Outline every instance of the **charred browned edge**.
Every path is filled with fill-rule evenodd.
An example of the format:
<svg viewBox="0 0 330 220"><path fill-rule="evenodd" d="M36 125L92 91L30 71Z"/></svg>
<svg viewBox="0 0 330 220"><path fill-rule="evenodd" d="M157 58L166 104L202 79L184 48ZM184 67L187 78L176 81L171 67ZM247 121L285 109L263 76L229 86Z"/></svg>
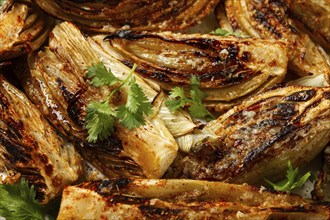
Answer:
<svg viewBox="0 0 330 220"><path fill-rule="evenodd" d="M0 90L0 104L1 114L0 112L1 120L7 126L4 129L0 128L0 141L2 145L6 150L10 154L5 156L10 162L11 164L22 163L28 163L31 159L30 151L27 151L26 146L22 145L21 143L25 137L23 131L23 125L22 121L15 121L11 116L11 104L2 92Z"/></svg>
<svg viewBox="0 0 330 220"><path fill-rule="evenodd" d="M96 142L98 143L91 143L84 140L79 139L74 137L71 137L71 141L72 141L78 146L82 149L90 149L94 151L101 151L108 154L115 156L113 157L118 157L122 154L123 150L122 144L120 139L118 137L114 136L110 136L107 140L101 141Z"/></svg>
<svg viewBox="0 0 330 220"><path fill-rule="evenodd" d="M195 196L191 202L175 198L168 198L164 199L155 197L152 198L135 196L134 193L134 184L132 179L120 178L122 179L113 179L90 182L81 184L79 187L87 189L97 193L101 196L103 201L110 207L117 205L127 204L137 208L141 211L142 216L149 218L154 218L167 219L171 217L178 218L180 213L187 211L210 211L210 209L218 207L222 209L222 214L226 216L235 216L241 205L240 203L226 202L226 200L218 200L204 201ZM330 207L328 202L320 203L302 204L297 206L277 207L261 208L251 204L250 209L246 209L247 212L265 211L271 215L277 216L277 214L286 215L302 213L317 214L319 213L326 216L330 214L329 209ZM251 187L252 190L258 191L256 187ZM273 192L274 196L281 193L277 192ZM153 199L159 199L155 203ZM241 204L246 208L249 206ZM234 205L232 210L231 205ZM225 209L227 205L229 208Z"/></svg>
<svg viewBox="0 0 330 220"><path fill-rule="evenodd" d="M2 152L3 156L8 161L4 161L8 167L12 167L21 174L21 176L28 180L28 182L34 185L37 191L37 198L41 201L43 201L45 197L45 190L47 187L45 183L44 179L39 173L39 168L35 167L31 167L30 162L33 160L39 160L45 164L45 169L46 175L51 176L53 172L53 166L48 163L48 159L46 155L36 154L32 153L37 151L39 147L37 143L28 135L24 133L24 129L23 124L21 120L15 121L11 116L11 105L8 101L4 94L0 92L0 107L1 111L0 116L0 120L7 126L4 129L0 128L0 144L5 150L5 152Z"/></svg>
<svg viewBox="0 0 330 220"><path fill-rule="evenodd" d="M56 8L61 8L61 12L52 12L54 17L55 15L67 20L75 20L79 23L81 23L80 27L91 30L98 31L97 29L102 29L103 25L111 24L112 27L121 28L128 25L132 28L157 29L176 29L190 25L197 22L196 15L198 18L206 16L211 9L216 6L218 1L214 0L208 4L203 5L200 9L200 14L189 15L189 8L193 7L194 1L177 1L173 7L173 2L161 0L153 1L109 1L99 0L95 1L81 0L56 0L51 4L57 4ZM180 19L174 19L183 13L187 13L187 18L181 16ZM164 21L171 21L165 26L159 26ZM42 4L37 1L46 11L47 9L47 5ZM187 19L190 17L193 19ZM208 9L205 13L204 11Z"/></svg>
<svg viewBox="0 0 330 220"><path fill-rule="evenodd" d="M265 98L260 100L256 102L252 105L247 107L247 109L240 109L236 111L226 119L226 121L222 122L225 124L225 128L227 128L232 126L239 122L238 121L238 120L242 120L242 124L246 122L245 117L243 117L243 113L246 111L257 111L261 108L263 104L269 102L275 98L279 98L277 97L268 97L270 98ZM269 125L275 123L273 122L268 122ZM261 123L260 125L263 126L265 125Z"/></svg>
<svg viewBox="0 0 330 220"><path fill-rule="evenodd" d="M301 122L310 109L317 108L327 96L329 94L328 89L316 89L314 88L297 90L301 87L293 87L297 92L285 95L275 95L260 100L247 107L240 108L235 112L223 121L219 122L223 124L225 129L238 132L243 131L245 127L239 129L233 128L237 124L243 124L247 123L249 119L243 113L246 111L253 111L260 114L272 112L271 118L266 118L257 123L253 123L248 126L252 129L270 129L273 127L280 127L280 131L255 146L249 146L249 147L239 163L231 160L227 161L227 155L232 151L223 144L223 137L218 140L213 140L204 142L202 147L192 152L189 156L188 162L183 162L183 167L189 166L190 161L195 161L191 164L197 164L197 170L178 174L186 177L209 180L228 180L248 171L256 164L260 161L273 156L276 150L272 148L276 143L281 143L281 148L286 149L291 149L296 145L295 143L300 141L305 137L301 136L297 137L296 134L299 130L306 134L311 129L312 123L305 124ZM310 101L309 105L305 107L304 111L298 112L296 106L305 101ZM324 117L321 111L320 115L313 118L314 124L324 119ZM238 139L234 144L234 148L238 147L241 143ZM228 167L224 169L221 161L228 163ZM209 175L204 171L211 169L213 173ZM319 95L316 97L317 92Z"/></svg>
<svg viewBox="0 0 330 220"><path fill-rule="evenodd" d="M86 105L80 100L80 96L86 91L86 87L82 87L78 92L74 93L73 93L68 89L60 78L57 78L56 81L60 90L61 90L64 100L68 103L67 112L71 120L82 128L84 125L84 114L83 107Z"/></svg>
<svg viewBox="0 0 330 220"><path fill-rule="evenodd" d="M125 153L122 144L121 140L115 136L110 136L107 140L101 141L96 142L98 143L90 143L85 140L83 140L76 138L71 138L71 140L74 144L83 157L106 175L107 177L112 178L123 176L124 177L138 177L143 178L144 176L143 172L139 165L129 157Z"/></svg>
<svg viewBox="0 0 330 220"><path fill-rule="evenodd" d="M299 128L296 126L292 125L288 124L288 125L281 129L281 131L268 141L264 143L258 147L251 150L245 157L243 161L244 169L249 168L250 168L255 164L257 163L258 159L262 153L266 151L268 148L272 147L275 143L279 142L284 139L290 134L291 134L297 130Z"/></svg>
<svg viewBox="0 0 330 220"><path fill-rule="evenodd" d="M253 12L252 16L258 24L262 25L263 27L277 39L281 39L282 38L283 30L280 29L283 27L285 27L293 33L297 33L297 31L288 21L287 15L288 7L288 6L284 0L276 1L278 0L271 0L263 1L257 0L252 3L248 6L251 10L249 11ZM278 23L276 24L278 25L274 25L274 22Z"/></svg>
<svg viewBox="0 0 330 220"><path fill-rule="evenodd" d="M69 90L66 86L62 79L58 77L57 79L56 77L56 81L59 87L66 102L69 103L73 101L77 97L79 93L77 95L77 93L75 94L70 91Z"/></svg>
<svg viewBox="0 0 330 220"><path fill-rule="evenodd" d="M163 218L167 218L175 216L179 214L182 210L173 208L172 209L164 207L157 207L149 205L140 205L139 208L143 215L144 216L152 218L158 217ZM192 208L191 206L190 208Z"/></svg>
<svg viewBox="0 0 330 220"><path fill-rule="evenodd" d="M330 100L330 92L324 92L323 94L324 98Z"/></svg>
<svg viewBox="0 0 330 220"><path fill-rule="evenodd" d="M89 182L78 185L78 187L83 188L85 188L93 191L101 195L102 196L106 196L110 195L115 192L128 188L131 183L132 183L133 179L127 178L118 178L114 179L106 179Z"/></svg>
<svg viewBox="0 0 330 220"><path fill-rule="evenodd" d="M25 146L20 144L8 137L9 136L11 135L10 132L8 136L6 135L8 134L6 130L0 129L1 134L0 135L0 142L2 146L3 146L7 153L4 153L4 157L9 161L9 164L15 165L13 164L20 163L27 164L31 159L31 155L27 152L26 151Z"/></svg>
<svg viewBox="0 0 330 220"><path fill-rule="evenodd" d="M318 213L326 216L330 216L330 202L315 202L308 205L293 206L286 208L280 208L274 207L269 209L274 212L273 213L273 214L280 213L289 213L287 214L294 213L313 213L317 214ZM322 211L319 210L322 209Z"/></svg>
<svg viewBox="0 0 330 220"><path fill-rule="evenodd" d="M294 93L284 98L285 101L294 101L296 102L305 101L309 100L315 96L316 92L314 89L308 89L310 90L305 90Z"/></svg>
<svg viewBox="0 0 330 220"><path fill-rule="evenodd" d="M244 159L244 168L251 168L254 164L258 162L258 158L268 149L272 147L275 143L279 142L287 138L293 137L296 131L306 129L308 130L309 125L304 125L300 123L301 120L308 110L315 107L321 103L322 97L314 100L310 105L305 108L303 112L298 115L298 111L295 108L295 103L309 100L314 97L316 93L315 89L311 89L307 90L303 90L289 95L282 98L282 100L287 102L277 104L274 110L274 114L275 121L269 121L273 124L277 123L281 124L282 129L272 138L266 142L255 148L248 153ZM320 118L316 118L313 120L317 120Z"/></svg>
<svg viewBox="0 0 330 220"><path fill-rule="evenodd" d="M162 82L170 82L179 83L172 80L173 78L180 79L180 84L188 84L192 75L196 75L200 81L206 83L212 81L213 86L224 86L237 84L261 73L253 73L250 69L246 67L245 63L251 61L251 54L247 51L243 53L242 57L238 57L239 51L239 47L234 43L230 43L222 44L219 40L206 38L187 38L177 39L167 38L154 34L143 32L133 32L129 30L119 31L111 35L108 35L104 40L110 42L117 39L128 41L147 40L148 42L148 38L156 38L162 41L174 44L185 44L201 50L194 53L195 57L208 58L212 64L209 68L201 71L197 70L185 71L167 67L149 64L146 62L135 60L131 56L130 58L126 57L120 62L132 68L135 62L139 64L136 71L146 78L150 78ZM226 59L221 59L218 52L225 48L229 53Z"/></svg>
<svg viewBox="0 0 330 220"><path fill-rule="evenodd" d="M156 216L163 217L176 215L182 211L181 209L170 208L164 207L158 207L155 205L151 205L149 201L153 198L150 198L131 196L125 193L125 190L130 188L130 184L132 183L133 179L124 178L112 179L91 182L86 184L84 182L80 187L89 189L97 193L104 198L107 203L111 206L117 204L123 204L133 205L139 208L143 215L149 217L154 217Z"/></svg>
<svg viewBox="0 0 330 220"><path fill-rule="evenodd" d="M34 186L36 191L36 197L38 200L39 201L44 201L46 197L46 192L45 192L47 188L44 178L39 174L35 172L24 172L21 170L18 171L21 173L21 177L25 178L29 183L29 184Z"/></svg>
<svg viewBox="0 0 330 220"><path fill-rule="evenodd" d="M72 98L68 103L67 112L71 120L81 127L83 127L85 123L84 122L84 113L83 108L85 105L86 104L81 101L80 96L86 91L82 90L79 90ZM62 94L65 94L65 91L62 90Z"/></svg>

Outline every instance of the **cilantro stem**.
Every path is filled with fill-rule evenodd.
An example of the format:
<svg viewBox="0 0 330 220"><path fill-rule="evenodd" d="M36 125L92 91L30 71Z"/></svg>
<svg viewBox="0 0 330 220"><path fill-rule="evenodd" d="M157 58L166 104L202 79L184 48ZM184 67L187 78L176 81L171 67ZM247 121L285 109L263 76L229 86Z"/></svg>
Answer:
<svg viewBox="0 0 330 220"><path fill-rule="evenodd" d="M89 142L95 142L99 139L105 139L114 132L114 123L117 119L122 125L130 130L146 123L144 117L152 113L152 105L137 83L135 77L131 77L138 65L134 64L128 76L123 81L114 76L110 70L106 69L103 63L99 63L88 68L87 77L91 79L90 84L97 87L102 86L115 86L105 100L97 102L90 102L87 107L86 112L87 112L85 126L88 132L88 136L87 138ZM118 107L110 106L112 96L126 84L127 86L126 103Z"/></svg>
<svg viewBox="0 0 330 220"><path fill-rule="evenodd" d="M120 85L113 90L108 96L106 100L107 103L109 103L110 99L112 96L114 94L124 85L127 83L132 76L135 71L136 67L137 69L137 64L136 65L135 63L130 71L129 75L122 81Z"/></svg>

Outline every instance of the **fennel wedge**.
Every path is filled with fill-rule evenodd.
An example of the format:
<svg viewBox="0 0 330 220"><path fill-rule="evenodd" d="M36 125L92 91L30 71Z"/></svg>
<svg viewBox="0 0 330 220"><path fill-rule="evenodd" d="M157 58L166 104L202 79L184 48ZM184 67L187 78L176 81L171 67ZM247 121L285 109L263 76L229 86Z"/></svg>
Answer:
<svg viewBox="0 0 330 220"><path fill-rule="evenodd" d="M209 122L205 128L217 136L203 141L193 147L190 154L185 157L172 167L177 170L175 178L181 178L214 180L241 183L255 183L264 178L272 180L279 178L286 170L288 159L292 162L294 167L303 165L315 157L326 145L330 139L330 88L305 87L299 86L286 86L274 88L264 93L255 96L234 107L222 115L216 120Z"/></svg>
<svg viewBox="0 0 330 220"><path fill-rule="evenodd" d="M299 21L303 23L305 27L304 28L309 32L312 39L313 39L323 47L328 50L330 50L330 1L324 0L325 1L313 0L299 0L295 1L291 0L288 0L288 6L290 11L293 15L293 19Z"/></svg>
<svg viewBox="0 0 330 220"><path fill-rule="evenodd" d="M58 219L111 219L115 218L124 219L238 219L328 219L330 216L330 211L326 204L322 205L313 204L297 196L288 194L275 193L245 185L239 185L217 182L190 180L170 180L116 179L88 183L84 183L80 185L67 187L64 191L59 214Z"/></svg>
<svg viewBox="0 0 330 220"><path fill-rule="evenodd" d="M32 104L24 94L5 80L2 75L0 78L0 170L7 172L8 175L4 182L15 183L19 177L24 177L30 184L34 185L37 191L37 197L41 202L46 203L60 194L65 186L69 184L73 184L78 178L82 172L81 160L80 156L76 151L73 145L58 135L56 131L41 114L36 106Z"/></svg>
<svg viewBox="0 0 330 220"><path fill-rule="evenodd" d="M259 92L273 85L282 81L286 73L287 63L287 46L285 42L275 40L247 39L231 37L222 37L213 35L201 34L182 34L166 32L159 33L143 32L119 31L114 34L106 36L103 40L109 43L108 47L116 59L128 66L132 67L134 63L138 64L136 71L143 77L152 81L160 85L163 89L168 90L177 85L184 86L187 91L191 77L194 75L201 81L201 89L208 95L205 99L206 104L213 110L221 112L235 104L243 97ZM101 35L96 40L101 41Z"/></svg>
<svg viewBox="0 0 330 220"><path fill-rule="evenodd" d="M49 41L49 46L38 52L29 56L29 71L19 77L28 96L37 104L41 106L42 112L61 132L74 142L85 158L102 172L110 178L115 176L160 178L177 155L178 145L162 120L153 115L147 117L145 125L131 130L126 129L120 123L115 123L115 131L111 137L103 141L92 143L86 141L87 133L85 127L86 107L92 102L103 102L114 89L114 86L103 86L97 87L90 84L86 77L87 68L104 60L105 56L100 56L95 51L87 38L83 36L77 27L70 23L64 22L59 24L52 30ZM128 85L124 85L112 96L109 105L114 106L119 106L126 102L126 95L129 91ZM109 68L118 79L125 79L131 70L124 65L112 64L116 61L113 59L104 63L112 63ZM158 93L142 80L135 76L137 83L142 89L149 101L153 102Z"/></svg>
<svg viewBox="0 0 330 220"><path fill-rule="evenodd" d="M246 32L253 37L267 39L283 39L288 42L289 50L289 67L300 76L325 74L328 78L330 74L330 66L327 62L327 57L311 39L308 35L295 26L293 21L289 16L288 4L284 1L279 2L268 0L226 0L225 4L227 16L234 30L239 29Z"/></svg>
<svg viewBox="0 0 330 220"><path fill-rule="evenodd" d="M138 0L103 1L88 1L58 0L35 0L36 3L45 11L53 16L67 21L71 21L78 25L81 29L98 32L113 32L119 29L150 30L179 30L195 24L205 17L210 14L220 0L188 0L184 1Z"/></svg>
<svg viewBox="0 0 330 220"><path fill-rule="evenodd" d="M17 1L5 0L1 2L0 11L0 61L1 61L16 57L38 49L47 38L50 31L54 24L54 19L50 17L45 14L35 5L30 0L22 1Z"/></svg>

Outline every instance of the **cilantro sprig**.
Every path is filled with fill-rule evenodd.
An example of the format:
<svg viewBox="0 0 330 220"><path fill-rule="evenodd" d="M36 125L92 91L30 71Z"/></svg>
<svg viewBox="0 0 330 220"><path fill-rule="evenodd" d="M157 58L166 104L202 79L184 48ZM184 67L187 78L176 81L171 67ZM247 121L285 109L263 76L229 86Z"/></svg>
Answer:
<svg viewBox="0 0 330 220"><path fill-rule="evenodd" d="M172 113L173 112L181 108L183 108L187 107L190 114L193 118L210 119L214 119L214 116L207 110L203 104L202 99L206 98L206 94L199 89L200 85L200 83L198 79L195 75L193 75L190 80L190 98L186 97L184 89L181 87L175 87L171 89L169 98L171 98L165 102L165 104L169 109Z"/></svg>
<svg viewBox="0 0 330 220"><path fill-rule="evenodd" d="M152 114L152 105L148 100L141 88L136 82L135 77L132 77L137 65L134 65L127 78L123 81L114 76L112 72L105 67L103 63L99 63L93 65L88 68L86 76L90 79L90 84L97 87L102 86L111 86L119 84L108 96L106 100L99 102L92 102L87 106L86 127L88 134L87 140L90 142L94 142L105 139L114 132L114 124L117 119L120 123L120 124L129 129L135 128L145 124L145 116ZM128 88L127 97L125 105L113 107L110 104L111 97L125 84Z"/></svg>
<svg viewBox="0 0 330 220"><path fill-rule="evenodd" d="M227 31L226 29L218 28L216 29L210 33L212 34L222 36L233 36L237 37L244 38L250 37L244 34L239 31Z"/></svg>
<svg viewBox="0 0 330 220"><path fill-rule="evenodd" d="M293 167L290 160L288 162L288 168L286 178L278 182L279 183L274 183L266 179L264 179L268 184L272 186L274 190L286 192L289 192L293 190L294 189L302 187L306 182L309 178L312 182L315 178L315 176L310 172L305 173L303 176L299 176L299 169L297 168L293 169Z"/></svg>
<svg viewBox="0 0 330 220"><path fill-rule="evenodd" d="M129 129L132 129L141 125L144 125L145 123L144 115L148 115L152 114L152 104L150 103L140 87L138 85L136 82L135 78L132 78L128 83L128 92L127 101L125 105L124 106L120 106L117 110L117 116L121 124Z"/></svg>
<svg viewBox="0 0 330 220"><path fill-rule="evenodd" d="M0 185L0 216L6 218L6 220L23 219L30 219L41 220L45 219L44 214L44 206L36 200L36 192L33 186L29 187L27 181L23 178L21 178L20 182L11 185L7 184Z"/></svg>

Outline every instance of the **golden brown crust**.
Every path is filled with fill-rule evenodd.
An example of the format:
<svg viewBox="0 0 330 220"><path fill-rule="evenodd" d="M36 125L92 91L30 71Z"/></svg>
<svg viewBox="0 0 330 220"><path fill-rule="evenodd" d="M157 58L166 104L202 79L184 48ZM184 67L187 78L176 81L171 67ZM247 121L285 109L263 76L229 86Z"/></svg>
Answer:
<svg viewBox="0 0 330 220"><path fill-rule="evenodd" d="M0 16L0 61L1 61L16 57L38 49L46 39L50 30L53 26L54 22L53 18L49 17L42 12L33 4L29 1L16 1L13 3L9 3L4 7L2 9Z"/></svg>
<svg viewBox="0 0 330 220"><path fill-rule="evenodd" d="M210 14L220 0L212 0L208 1L202 0L167 1L157 0L156 1L144 0L139 1L133 0L107 1L73 1L67 0L63 1L57 0L34 0L38 5L49 14L64 20L75 22L80 28L91 31L102 32L113 32L119 29L148 30L180 30L195 24L205 17Z"/></svg>
<svg viewBox="0 0 330 220"><path fill-rule="evenodd" d="M78 178L82 171L80 157L74 149L73 145L67 142L59 136L55 130L41 114L38 110L36 106L31 103L24 94L6 81L0 75L0 158L7 170L12 170L18 173L36 187L38 194L38 199L45 203L52 199L60 194L64 186L75 182Z"/></svg>
<svg viewBox="0 0 330 220"><path fill-rule="evenodd" d="M255 0L226 0L226 11L228 18L232 25L233 29L240 29L246 31L249 35L266 39L270 38L275 39L283 39L288 41L289 49L289 67L301 76L308 75L313 75L324 74L329 77L330 73L330 67L325 56L315 43L310 38L308 35L297 28L289 17L288 6L285 1Z"/></svg>
<svg viewBox="0 0 330 220"><path fill-rule="evenodd" d="M64 191L58 219L87 219L91 218L98 219L110 219L114 218L129 219L239 219L246 219L293 218L298 219L302 217L309 218L318 217L321 219L326 219L330 216L329 208L325 205L317 205L309 203L298 196L278 193L272 193L264 189L254 188L250 186L230 184L219 182L214 182L187 180L156 180L138 179L134 180L126 179L115 179L81 184L83 185L68 187Z"/></svg>
<svg viewBox="0 0 330 220"><path fill-rule="evenodd" d="M289 9L292 14L294 20L299 20L304 24L304 28L310 33L311 38L321 45L324 49L330 50L330 1L310 0L287 0L289 7Z"/></svg>
<svg viewBox="0 0 330 220"><path fill-rule="evenodd" d="M260 74L273 71L271 74L284 76L286 67L286 44L280 41L248 39L240 39L232 37L225 38L212 35L190 34L186 35L167 32L159 33L122 31L115 34L107 36L104 40L108 41L121 56L121 62L131 67L134 63L138 64L137 72L148 78L161 82L168 82L174 85L188 85L192 75L196 75L200 79L202 88L219 88L234 85L250 79ZM285 57L278 60L278 56ZM273 54L277 54L276 60ZM262 52L258 49L262 47Z"/></svg>
<svg viewBox="0 0 330 220"><path fill-rule="evenodd" d="M121 140L116 137L110 137L105 141L100 141L97 143L89 143L86 139L87 135L87 131L84 126L86 111L86 107L91 100L103 100L106 95L110 93L111 88L103 88L102 92L95 87L89 85L85 76L85 72L88 66L99 62L98 56L94 53L87 41L76 27L70 23L63 23L52 30L49 40L50 46L45 48L37 53L28 55L28 65L24 74L20 74L21 83L27 95L35 104L39 106L43 115L64 135L73 142L84 158L91 163L105 175L112 178L121 176L132 177L144 177L142 170L124 151Z"/></svg>
<svg viewBox="0 0 330 220"><path fill-rule="evenodd" d="M276 88L247 100L227 112L216 120L211 122L204 128L215 133L219 138L207 140L195 147L191 154L182 160L177 166L180 171L177 177L184 178L215 180L243 183L243 182L254 183L265 177L274 179L285 172L288 159L296 166L302 165L316 156L330 140L330 87L322 88L287 86L282 88Z"/></svg>
<svg viewBox="0 0 330 220"><path fill-rule="evenodd" d="M194 75L198 77L201 82L201 88L207 95L206 99L208 108L217 112L222 112L238 102L243 98L249 96L282 81L286 73L287 65L287 46L285 42L276 40L265 40L248 38L222 37L214 35L204 34L177 34L170 32L164 32L160 33L148 32L119 31L114 34L106 36L100 35L92 37L101 47L117 59L131 68L135 62L138 66L136 70L141 76L158 84L165 90L169 90L175 86L182 86L188 89L190 78Z"/></svg>
<svg viewBox="0 0 330 220"><path fill-rule="evenodd" d="M135 129L125 129L119 122L114 124L115 130L112 136L103 141L97 141L97 143L89 143L86 139L88 134L85 125L86 110L89 103L106 100L116 86L92 86L86 76L86 70L93 64L97 64L104 59L98 56L97 49L92 47L89 40L82 35L79 29L69 22L63 22L55 27L51 34L48 47L43 50L29 56L29 71L20 78L27 95L40 106L44 115L65 135L72 140L85 158L110 178L121 176L132 177L146 177L160 178L176 156L178 146L168 128L164 125L164 121L155 117L146 118L145 124ZM129 74L130 69L118 61L114 60L110 69L114 75L121 79L125 78ZM110 105L115 108L126 102L127 85L125 85L111 97ZM136 76L137 83L143 90L150 101L155 99L157 92L142 80ZM108 63L111 60L106 57Z"/></svg>

